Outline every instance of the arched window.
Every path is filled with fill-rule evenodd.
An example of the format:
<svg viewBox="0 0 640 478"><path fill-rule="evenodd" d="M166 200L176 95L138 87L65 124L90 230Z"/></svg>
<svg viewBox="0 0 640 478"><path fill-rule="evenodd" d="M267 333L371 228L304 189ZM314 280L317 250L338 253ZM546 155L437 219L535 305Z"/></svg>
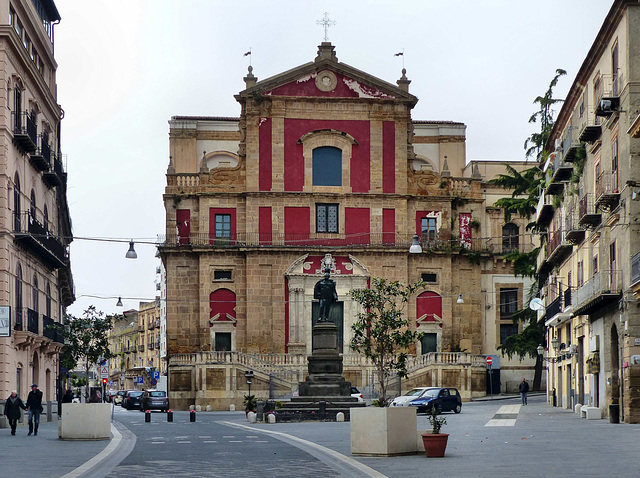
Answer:
<svg viewBox="0 0 640 478"><path fill-rule="evenodd" d="M52 317L51 310L51 292L50 285L47 281L46 288L46 296L45 301L46 313L47 317L51 318Z"/></svg>
<svg viewBox="0 0 640 478"><path fill-rule="evenodd" d="M48 209L45 203L43 210L43 225L45 230L48 235L49 233L49 226Z"/></svg>
<svg viewBox="0 0 640 478"><path fill-rule="evenodd" d="M313 149L312 156L312 173L313 177L312 181L314 186L342 186L342 150L338 148L330 146L322 146L317 148Z"/></svg>
<svg viewBox="0 0 640 478"><path fill-rule="evenodd" d="M20 180L17 172L14 177L14 230L21 231L21 207L20 194L21 196L20 189Z"/></svg>
<svg viewBox="0 0 640 478"><path fill-rule="evenodd" d="M502 245L503 253L508 253L520 250L519 249L519 229L517 225L512 223L508 223L503 226L502 231Z"/></svg>
<svg viewBox="0 0 640 478"><path fill-rule="evenodd" d="M36 220L36 213L37 209L36 204L36 199L34 190L32 188L30 196L30 222L32 222Z"/></svg>
<svg viewBox="0 0 640 478"><path fill-rule="evenodd" d="M420 294L417 298L416 305L417 311L416 315L418 322L439 322L442 317L442 298L438 293L427 291Z"/></svg>
<svg viewBox="0 0 640 478"><path fill-rule="evenodd" d="M21 116L22 104L22 91L20 87L16 83L14 90L14 131L18 132L22 132L22 120Z"/></svg>
<svg viewBox="0 0 640 478"><path fill-rule="evenodd" d="M36 312L40 311L39 310L39 298L38 281L37 276L35 273L33 277L32 294L32 309Z"/></svg>
<svg viewBox="0 0 640 478"><path fill-rule="evenodd" d="M236 294L228 289L218 289L210 294L210 318L219 321L235 321Z"/></svg>
<svg viewBox="0 0 640 478"><path fill-rule="evenodd" d="M15 313L16 319L16 330L22 330L22 309L23 305L22 288L22 269L19 263L16 270L15 283L15 305L16 309Z"/></svg>

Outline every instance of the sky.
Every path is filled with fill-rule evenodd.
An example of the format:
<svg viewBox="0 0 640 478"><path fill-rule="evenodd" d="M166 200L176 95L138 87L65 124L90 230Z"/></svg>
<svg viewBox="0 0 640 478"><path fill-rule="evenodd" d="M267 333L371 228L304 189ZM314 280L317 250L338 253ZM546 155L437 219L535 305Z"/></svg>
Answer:
<svg viewBox="0 0 640 478"><path fill-rule="evenodd" d="M467 127L467 159L525 160L523 142L537 127L527 122L536 109L532 101L545 92L557 68L568 71L554 91L557 98L564 98L612 4L612 0L392 0L302 2L297 0L55 0L62 20L55 27L58 100L65 113L62 125L62 150L68 177L68 196L75 240L71 246L71 260L77 300L67 311L78 317L90 304L109 314L135 308L156 296L156 267L160 265L153 243L165 232L163 196L169 159L168 120L175 115L239 117L240 108L233 96L242 90L250 59L259 81L313 60L324 37L324 28L316 23L326 13L336 23L327 30L339 61L395 84L405 66L412 94L420 98L412 114L414 120L441 120L463 122ZM138 260L125 259L130 239L134 239ZM116 307L117 297L122 297L124 308Z"/></svg>

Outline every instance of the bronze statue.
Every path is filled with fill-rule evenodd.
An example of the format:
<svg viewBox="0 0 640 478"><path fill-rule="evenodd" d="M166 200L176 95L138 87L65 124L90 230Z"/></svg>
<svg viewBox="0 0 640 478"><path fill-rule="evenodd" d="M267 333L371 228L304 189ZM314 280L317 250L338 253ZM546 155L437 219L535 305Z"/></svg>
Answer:
<svg viewBox="0 0 640 478"><path fill-rule="evenodd" d="M317 322L330 322L330 314L332 306L339 299L336 290L336 282L330 279L330 269L326 268L324 278L316 283L314 289L314 299L319 299L319 313Z"/></svg>

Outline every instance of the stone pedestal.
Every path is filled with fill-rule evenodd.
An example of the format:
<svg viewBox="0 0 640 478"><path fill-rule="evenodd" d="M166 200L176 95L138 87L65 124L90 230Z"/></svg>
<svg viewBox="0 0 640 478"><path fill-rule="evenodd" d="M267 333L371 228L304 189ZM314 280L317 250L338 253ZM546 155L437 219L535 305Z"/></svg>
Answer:
<svg viewBox="0 0 640 478"><path fill-rule="evenodd" d="M299 383L299 396L294 398L277 412L278 421L295 420L335 420L337 413L343 413L346 420L350 418L350 407L366 406L363 402L358 402L357 398L351 397L351 385L343 376L343 360L337 349L337 326L331 322L317 323L313 328L313 353L308 359L308 375L305 381Z"/></svg>

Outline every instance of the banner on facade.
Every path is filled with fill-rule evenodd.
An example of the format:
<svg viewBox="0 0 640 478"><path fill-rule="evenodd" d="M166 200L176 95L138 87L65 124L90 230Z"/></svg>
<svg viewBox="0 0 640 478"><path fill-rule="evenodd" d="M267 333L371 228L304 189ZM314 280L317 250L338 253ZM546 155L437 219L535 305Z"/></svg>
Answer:
<svg viewBox="0 0 640 478"><path fill-rule="evenodd" d="M11 310L10 306L0 306L0 337L9 337L11 334L11 325L10 310Z"/></svg>

